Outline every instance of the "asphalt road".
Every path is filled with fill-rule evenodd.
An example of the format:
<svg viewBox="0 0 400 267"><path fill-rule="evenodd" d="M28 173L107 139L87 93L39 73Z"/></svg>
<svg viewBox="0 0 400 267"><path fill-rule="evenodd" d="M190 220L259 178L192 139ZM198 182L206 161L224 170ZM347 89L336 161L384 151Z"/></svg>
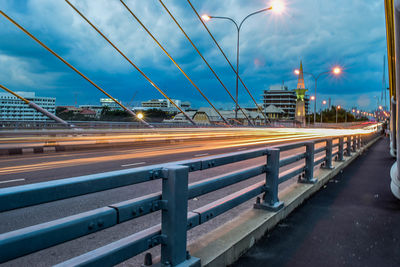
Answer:
<svg viewBox="0 0 400 267"><path fill-rule="evenodd" d="M276 138L260 138L254 139L245 137L232 140L206 140L191 142L179 142L158 147L146 147L134 149L112 149L91 151L69 152L63 152L51 154L38 154L4 157L0 159L0 187L6 187L96 173L188 159L244 150L253 148L270 146L278 143ZM72 215L160 191L162 186L159 180L110 190L21 209L0 213L0 233L6 232ZM161 214L157 212L118 225L108 229L71 241L7 262L4 266L50 266L117 240L159 223ZM189 211L200 207L265 179L264 174L189 201ZM202 171L190 173L189 182L191 183L233 171L265 163L265 157L253 159ZM188 242L191 242L201 235L219 226L252 206L255 200L253 199L222 215L188 232ZM280 142L290 142L316 137L297 134L295 136L280 138ZM121 264L121 266L140 266L144 256L140 255ZM302 153L304 149L298 149L294 151L282 152L282 158L298 153ZM304 163L300 162L283 168L282 171ZM280 186L284 187L297 180L293 178ZM153 253L158 254L158 248L154 248Z"/></svg>

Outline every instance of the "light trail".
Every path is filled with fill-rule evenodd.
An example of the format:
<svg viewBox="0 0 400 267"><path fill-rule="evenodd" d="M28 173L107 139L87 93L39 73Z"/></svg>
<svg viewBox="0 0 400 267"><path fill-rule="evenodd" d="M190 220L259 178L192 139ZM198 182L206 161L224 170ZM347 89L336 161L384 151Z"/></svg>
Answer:
<svg viewBox="0 0 400 267"><path fill-rule="evenodd" d="M266 131L265 129L251 129L251 132L255 132L260 135L246 136L239 134L240 139L234 139L238 136L233 136L232 139L224 138L221 140L214 140L210 141L208 137L198 141L196 145L186 146L173 145L173 147L146 148L131 150L131 152L124 151L123 154L117 155L96 156L85 158L70 159L39 163L0 168L0 175L19 173L68 167L80 165L97 164L103 162L148 158L158 156L186 153L193 153L202 151L206 152L217 149L232 148L245 146L264 145L274 143L301 141L318 138L353 135L356 134L364 134L373 130L366 130L361 129L355 130L319 129L298 129L283 128ZM205 133L203 136L214 136ZM234 133L231 130L227 133Z"/></svg>

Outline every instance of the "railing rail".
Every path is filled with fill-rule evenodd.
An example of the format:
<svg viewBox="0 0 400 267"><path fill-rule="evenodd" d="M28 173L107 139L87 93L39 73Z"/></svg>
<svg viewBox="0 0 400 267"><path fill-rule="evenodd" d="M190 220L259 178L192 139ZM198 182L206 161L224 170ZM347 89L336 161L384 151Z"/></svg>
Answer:
<svg viewBox="0 0 400 267"><path fill-rule="evenodd" d="M60 266L83 265L113 265L128 259L153 247L161 244L161 263L165 266L194 266L198 260L186 253L186 232L247 201L262 194L262 198L255 203L255 208L277 211L285 205L278 199L279 185L297 176L300 183L315 183L314 167L321 164L326 168L332 168L333 157L339 161L343 161L345 152L347 156L375 137L377 133L360 135L344 136L283 145L270 148L262 148L191 160L155 165L132 169L84 176L0 189L0 211L6 211L58 200L149 181L157 179L162 179L162 191L56 220L0 234L0 263L111 227L126 221L161 210L161 224L155 226L60 264ZM246 180L265 173L265 180L187 213L188 200ZM227 173L189 184L188 173L260 157L266 157L266 163ZM302 151L294 151L294 155L280 159L281 151L290 151L298 149ZM315 149L316 144L323 143L322 147ZM285 171L280 171L280 167L290 167ZM290 164L299 163L291 168Z"/></svg>

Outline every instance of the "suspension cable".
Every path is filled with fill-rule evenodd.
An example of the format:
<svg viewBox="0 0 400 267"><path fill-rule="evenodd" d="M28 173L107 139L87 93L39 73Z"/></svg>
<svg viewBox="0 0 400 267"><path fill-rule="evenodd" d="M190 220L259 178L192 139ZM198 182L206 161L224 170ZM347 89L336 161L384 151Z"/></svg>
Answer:
<svg viewBox="0 0 400 267"><path fill-rule="evenodd" d="M210 65L199 50L198 49L190 38L175 18L170 11L165 5L162 0L159 0L159 1L166 11L170 16L182 32L187 39L191 44L196 51L203 60L208 67L212 72L222 86L229 95L234 102L239 108L245 117L249 122L251 126L255 126L253 124L242 108L235 99L229 91L225 85Z"/></svg>
<svg viewBox="0 0 400 267"><path fill-rule="evenodd" d="M168 57L182 73L197 90L210 105L217 113L228 126L232 126L230 124L222 115L218 110L205 95L186 73L172 57L166 50L158 41L133 12L129 8L125 3L123 0L119 0L128 11L143 28L148 34L157 44Z"/></svg>
<svg viewBox="0 0 400 267"><path fill-rule="evenodd" d="M64 59L34 36L24 28L11 18L4 13L4 12L0 10L0 14L2 15L21 30L30 37L56 57L73 70L91 84L111 99L120 106L127 112L131 115L136 119L141 121L142 122L147 126L151 128L153 128L154 127L142 119L138 118L136 115L136 113L131 110L127 108L121 103L119 102L104 90L92 81L86 76L69 63Z"/></svg>
<svg viewBox="0 0 400 267"><path fill-rule="evenodd" d="M187 0L187 1L196 15L207 31L223 55L226 60L227 61L234 72L239 78L240 81L245 88L247 92L255 104L258 109L264 117L265 119L269 121L265 114L263 112L261 108L257 103L256 101L247 87L244 83L240 76L236 71L232 64L229 60L216 40L196 10L190 1L191 0Z"/></svg>
<svg viewBox="0 0 400 267"><path fill-rule="evenodd" d="M196 123L188 116L186 112L185 112L170 98L166 95L166 93L161 90L145 73L126 56L120 49L116 47L116 45L109 40L97 27L92 24L90 20L85 17L76 7L67 0L65 0L85 21L103 37L108 43L136 69L151 85L155 88L173 105L194 125L196 125Z"/></svg>

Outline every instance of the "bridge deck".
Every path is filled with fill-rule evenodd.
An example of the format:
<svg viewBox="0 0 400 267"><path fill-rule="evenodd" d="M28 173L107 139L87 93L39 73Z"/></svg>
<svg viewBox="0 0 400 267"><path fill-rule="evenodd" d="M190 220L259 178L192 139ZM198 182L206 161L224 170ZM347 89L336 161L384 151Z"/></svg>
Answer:
<svg viewBox="0 0 400 267"><path fill-rule="evenodd" d="M239 259L233 266L366 266L400 266L400 202L393 197L390 190L390 169L394 161L389 154L389 142L388 137L380 140L341 173L327 184L327 186L307 201L261 240L248 252Z"/></svg>

